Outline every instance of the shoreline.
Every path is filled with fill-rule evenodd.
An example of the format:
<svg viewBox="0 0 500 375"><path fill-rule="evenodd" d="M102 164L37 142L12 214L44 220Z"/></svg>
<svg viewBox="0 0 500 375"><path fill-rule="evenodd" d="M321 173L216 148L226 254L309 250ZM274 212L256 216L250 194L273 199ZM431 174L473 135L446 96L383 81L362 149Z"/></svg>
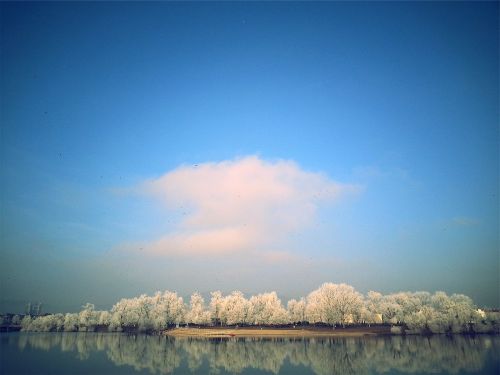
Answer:
<svg viewBox="0 0 500 375"><path fill-rule="evenodd" d="M212 338L251 337L291 338L295 337L299 338L310 337L354 337L371 336L392 335L390 328L386 327L361 329L339 328L333 329L329 328L321 329L299 328L292 329L288 328L249 328L245 327L243 328L177 328L170 330L163 331L162 335L173 337L195 337Z"/></svg>

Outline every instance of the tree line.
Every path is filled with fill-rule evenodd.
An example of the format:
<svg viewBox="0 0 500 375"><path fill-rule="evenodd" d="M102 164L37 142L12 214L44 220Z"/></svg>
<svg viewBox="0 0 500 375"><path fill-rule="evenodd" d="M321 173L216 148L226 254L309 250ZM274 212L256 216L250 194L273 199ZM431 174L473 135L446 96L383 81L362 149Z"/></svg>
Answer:
<svg viewBox="0 0 500 375"><path fill-rule="evenodd" d="M475 306L471 298L462 294L448 295L444 292L402 292L385 295L372 291L363 295L347 284L325 283L304 298L292 299L284 307L276 292L261 293L247 298L238 290L224 296L220 291L210 293L210 300L207 304L201 294L196 292L192 295L188 304L174 291L157 292L152 297L144 294L138 297L122 299L113 306L111 310L98 311L93 304L86 303L78 313L54 314L36 317L26 316L21 321L22 329L26 331L87 331L104 330L111 331L158 332L178 325L223 326L246 325L292 325L323 324L333 327L338 326L384 324L398 325L407 333L474 333L493 332L500 333L500 322L499 313L482 311Z"/></svg>

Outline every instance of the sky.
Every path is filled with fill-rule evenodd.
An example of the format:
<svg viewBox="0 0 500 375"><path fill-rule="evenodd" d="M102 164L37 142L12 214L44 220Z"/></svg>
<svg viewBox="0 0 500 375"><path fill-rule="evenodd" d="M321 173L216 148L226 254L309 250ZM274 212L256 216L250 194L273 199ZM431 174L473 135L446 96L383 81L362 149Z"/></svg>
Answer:
<svg viewBox="0 0 500 375"><path fill-rule="evenodd" d="M499 307L499 6L497 2L269 3L2 3L1 9L0 94L0 311L21 312L28 301L42 301L45 311L77 311L85 301L109 309L118 299L168 289L187 297L193 292L241 290L247 295L275 290L283 300L304 296L324 282L349 283L362 293L374 290L385 293L426 290L468 294L480 306Z"/></svg>

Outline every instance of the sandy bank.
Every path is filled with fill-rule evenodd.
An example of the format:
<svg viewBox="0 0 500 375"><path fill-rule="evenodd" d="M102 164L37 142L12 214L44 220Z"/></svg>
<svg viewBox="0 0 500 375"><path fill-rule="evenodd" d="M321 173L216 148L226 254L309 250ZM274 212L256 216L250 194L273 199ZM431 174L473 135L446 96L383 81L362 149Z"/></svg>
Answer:
<svg viewBox="0 0 500 375"><path fill-rule="evenodd" d="M212 338L235 337L358 337L368 335L375 335L390 334L390 328L386 327L379 327L371 328L368 327L364 328L345 328L330 329L326 328L320 329L298 328L292 329L268 328L177 328L172 330L164 331L163 334L174 337L199 337Z"/></svg>

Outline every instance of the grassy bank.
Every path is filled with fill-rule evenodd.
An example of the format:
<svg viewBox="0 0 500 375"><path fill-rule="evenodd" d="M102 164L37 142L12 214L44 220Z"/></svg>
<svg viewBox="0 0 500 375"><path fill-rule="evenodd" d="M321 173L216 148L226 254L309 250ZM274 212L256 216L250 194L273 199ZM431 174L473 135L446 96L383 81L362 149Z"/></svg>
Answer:
<svg viewBox="0 0 500 375"><path fill-rule="evenodd" d="M334 329L330 328L278 328L256 327L233 328L213 327L206 327L202 328L179 328L163 331L164 335L175 337L201 337L212 338L235 337L337 337L341 336L348 337L357 337L367 335L381 335L390 334L390 327L374 327L338 328Z"/></svg>

